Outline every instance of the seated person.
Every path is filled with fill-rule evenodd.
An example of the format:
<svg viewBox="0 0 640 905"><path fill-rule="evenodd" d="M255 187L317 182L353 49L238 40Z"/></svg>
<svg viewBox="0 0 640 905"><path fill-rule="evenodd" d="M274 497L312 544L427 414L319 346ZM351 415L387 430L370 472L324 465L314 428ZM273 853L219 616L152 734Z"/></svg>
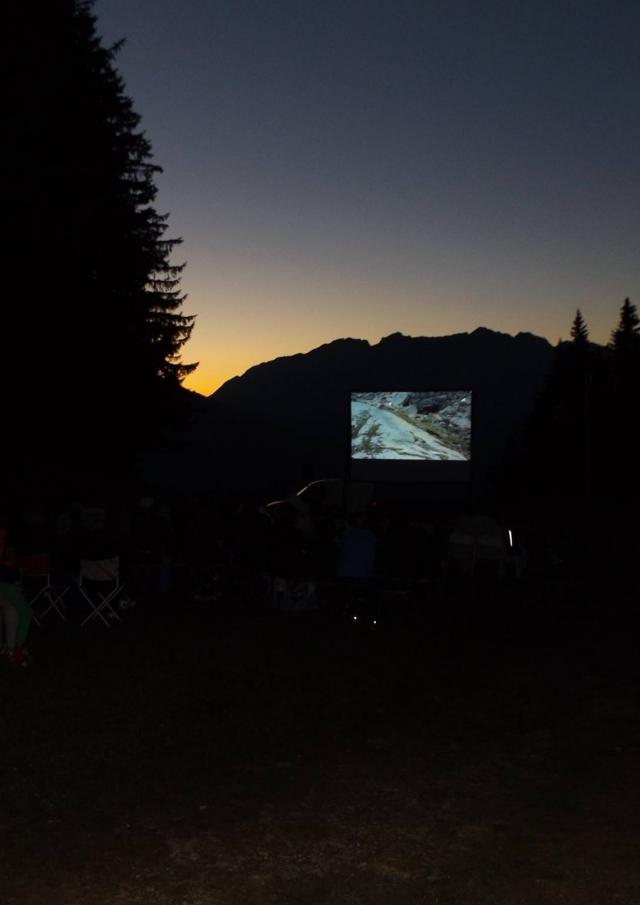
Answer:
<svg viewBox="0 0 640 905"><path fill-rule="evenodd" d="M21 592L18 582L19 575L14 566L14 555L11 547L5 518L0 515L0 642L2 653L11 667L22 669L30 667L31 657L25 645L31 621L31 609Z"/></svg>

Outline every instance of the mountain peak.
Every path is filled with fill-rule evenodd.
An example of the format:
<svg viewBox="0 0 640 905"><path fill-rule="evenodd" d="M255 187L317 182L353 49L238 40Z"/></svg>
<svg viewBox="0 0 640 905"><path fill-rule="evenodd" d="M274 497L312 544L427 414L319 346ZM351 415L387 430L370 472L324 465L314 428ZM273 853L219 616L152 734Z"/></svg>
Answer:
<svg viewBox="0 0 640 905"><path fill-rule="evenodd" d="M401 341L409 339L412 339L412 337L406 335L399 331L393 333L381 338L379 342L379 345Z"/></svg>

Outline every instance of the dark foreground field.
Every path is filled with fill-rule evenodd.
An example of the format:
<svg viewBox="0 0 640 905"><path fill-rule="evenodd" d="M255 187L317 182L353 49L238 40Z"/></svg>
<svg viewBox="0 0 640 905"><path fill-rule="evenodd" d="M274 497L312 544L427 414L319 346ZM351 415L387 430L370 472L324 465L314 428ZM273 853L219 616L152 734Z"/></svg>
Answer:
<svg viewBox="0 0 640 905"><path fill-rule="evenodd" d="M9 905L258 905L272 902L287 905L538 905L548 903L640 905L640 726L638 650L630 602L601 599L586 613L577 597L554 595L553 589L512 586L501 591L424 590L418 612L367 632L345 622L302 615L228 613L221 604L142 601L115 629L54 625L31 634L36 666L29 674L3 673L0 698L1 736L0 872L3 901Z"/></svg>

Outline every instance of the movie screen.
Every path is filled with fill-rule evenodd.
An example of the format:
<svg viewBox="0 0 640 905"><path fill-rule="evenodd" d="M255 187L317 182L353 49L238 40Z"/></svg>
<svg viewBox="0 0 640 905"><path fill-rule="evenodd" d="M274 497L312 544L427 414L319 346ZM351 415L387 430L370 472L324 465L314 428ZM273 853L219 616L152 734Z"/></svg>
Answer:
<svg viewBox="0 0 640 905"><path fill-rule="evenodd" d="M377 459L455 461L469 461L471 452L471 393L462 391L396 392L369 392L353 393L351 397L351 454L353 459Z"/></svg>
<svg viewBox="0 0 640 905"><path fill-rule="evenodd" d="M364 391L352 392L350 398L350 456L353 470L366 472L366 477L375 477L377 468L381 478L388 473L390 478L467 480L471 458L472 420L472 394L470 390L431 390L427 391Z"/></svg>

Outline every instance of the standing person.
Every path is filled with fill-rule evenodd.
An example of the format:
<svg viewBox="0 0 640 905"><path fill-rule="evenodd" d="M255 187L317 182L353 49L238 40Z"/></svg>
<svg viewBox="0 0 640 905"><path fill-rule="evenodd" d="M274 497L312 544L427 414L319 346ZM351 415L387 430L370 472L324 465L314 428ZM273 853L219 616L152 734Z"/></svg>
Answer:
<svg viewBox="0 0 640 905"><path fill-rule="evenodd" d="M359 511L353 514L349 522L344 528L338 540L339 556L338 554L337 577L363 581L371 578L373 574L376 556L377 539L375 534L371 528L365 512Z"/></svg>
<svg viewBox="0 0 640 905"><path fill-rule="evenodd" d="M31 665L31 657L25 645L31 621L31 609L21 592L18 582L19 575L15 567L13 550L10 545L10 541L6 518L0 513L0 640L2 655L12 668L25 669Z"/></svg>
<svg viewBox="0 0 640 905"><path fill-rule="evenodd" d="M377 538L371 527L366 513L361 510L353 514L338 538L338 548L336 576L341 587L343 600L342 605L343 612L367 605L370 588L376 562Z"/></svg>

